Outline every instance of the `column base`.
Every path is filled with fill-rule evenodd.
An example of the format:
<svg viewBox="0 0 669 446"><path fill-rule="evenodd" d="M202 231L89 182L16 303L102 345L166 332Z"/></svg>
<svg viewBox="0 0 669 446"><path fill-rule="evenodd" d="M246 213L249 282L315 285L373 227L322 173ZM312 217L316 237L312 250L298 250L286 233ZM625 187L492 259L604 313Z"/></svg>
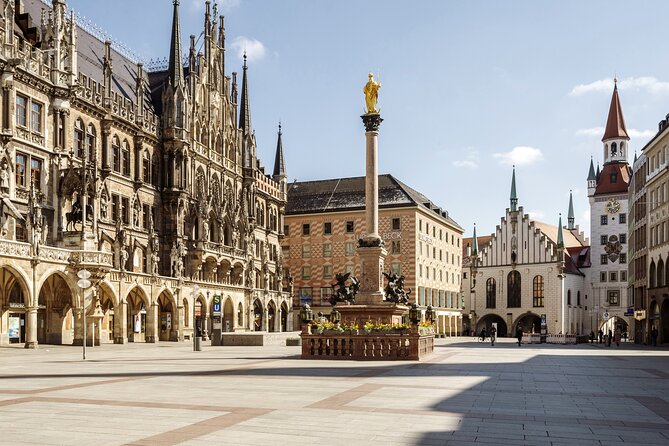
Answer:
<svg viewBox="0 0 669 446"><path fill-rule="evenodd" d="M127 339L123 337L115 337L114 340L114 344L125 344L127 343Z"/></svg>
<svg viewBox="0 0 669 446"><path fill-rule="evenodd" d="M159 340L158 339L156 336L150 335L151 336L146 336L146 338L145 342L148 343L155 343Z"/></svg>
<svg viewBox="0 0 669 446"><path fill-rule="evenodd" d="M29 342L25 342L24 348L29 349L37 349L38 347L38 342L36 341L33 341Z"/></svg>

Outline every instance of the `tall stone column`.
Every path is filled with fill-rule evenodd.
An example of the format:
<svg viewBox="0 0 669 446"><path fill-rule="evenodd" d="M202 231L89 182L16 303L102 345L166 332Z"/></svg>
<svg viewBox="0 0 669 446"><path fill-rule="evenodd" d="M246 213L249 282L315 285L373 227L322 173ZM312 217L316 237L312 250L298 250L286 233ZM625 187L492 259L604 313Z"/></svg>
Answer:
<svg viewBox="0 0 669 446"><path fill-rule="evenodd" d="M114 344L123 344L127 343L128 335L128 329L127 302L123 301L118 305L117 313L115 310L115 319L114 323L116 326L114 332Z"/></svg>
<svg viewBox="0 0 669 446"><path fill-rule="evenodd" d="M26 335L25 348L29 348L32 349L37 348L38 344L37 337L37 307L32 307L32 306L26 309Z"/></svg>

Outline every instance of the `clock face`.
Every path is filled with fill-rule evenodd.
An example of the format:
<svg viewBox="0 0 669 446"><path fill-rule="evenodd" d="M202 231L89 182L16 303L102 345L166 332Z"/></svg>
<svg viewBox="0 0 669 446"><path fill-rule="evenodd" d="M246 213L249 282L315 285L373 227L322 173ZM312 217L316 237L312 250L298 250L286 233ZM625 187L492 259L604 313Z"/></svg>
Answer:
<svg viewBox="0 0 669 446"><path fill-rule="evenodd" d="M620 203L615 199L611 199L607 202L606 206L606 210L611 214L619 213L620 209Z"/></svg>

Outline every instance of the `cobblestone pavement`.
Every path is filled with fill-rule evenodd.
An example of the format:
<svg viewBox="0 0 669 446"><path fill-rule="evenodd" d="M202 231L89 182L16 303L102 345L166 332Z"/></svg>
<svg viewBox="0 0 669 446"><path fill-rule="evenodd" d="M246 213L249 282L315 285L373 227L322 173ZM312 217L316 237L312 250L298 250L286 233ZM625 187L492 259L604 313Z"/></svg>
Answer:
<svg viewBox="0 0 669 446"><path fill-rule="evenodd" d="M109 345L87 349L88 361L81 361L81 347L43 346L36 351L10 347L0 348L0 444L99 445L222 445L252 445L475 444L669 444L669 349L622 344L620 348L595 345L563 346L517 346L510 340L502 340L494 347L464 338L439 339L433 357L423 362L299 361L297 347L207 347L194 353L189 343Z"/></svg>

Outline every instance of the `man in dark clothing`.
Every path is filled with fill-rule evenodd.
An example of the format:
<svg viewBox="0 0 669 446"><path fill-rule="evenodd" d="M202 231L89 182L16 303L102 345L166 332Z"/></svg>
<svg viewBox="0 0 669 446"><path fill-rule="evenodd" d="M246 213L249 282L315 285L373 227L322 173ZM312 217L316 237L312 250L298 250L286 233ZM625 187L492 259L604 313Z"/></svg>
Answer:
<svg viewBox="0 0 669 446"><path fill-rule="evenodd" d="M651 337L653 346L657 346L658 331L656 327L653 327L651 330Z"/></svg>
<svg viewBox="0 0 669 446"><path fill-rule="evenodd" d="M600 329L598 332L598 336L599 344L602 344L603 340L603 331Z"/></svg>
<svg viewBox="0 0 669 446"><path fill-rule="evenodd" d="M492 345L493 347L495 342L496 336L496 329L494 325L493 325L490 330L491 347Z"/></svg>
<svg viewBox="0 0 669 446"><path fill-rule="evenodd" d="M591 330L590 337L590 342L593 343L594 343L595 337L594 331Z"/></svg>
<svg viewBox="0 0 669 446"><path fill-rule="evenodd" d="M612 334L613 334L611 329L608 330L607 345L609 347L611 347L612 338Z"/></svg>
<svg viewBox="0 0 669 446"><path fill-rule="evenodd" d="M518 342L518 345L520 348L523 335L523 331L522 331L521 327L517 327L516 333L516 337Z"/></svg>

